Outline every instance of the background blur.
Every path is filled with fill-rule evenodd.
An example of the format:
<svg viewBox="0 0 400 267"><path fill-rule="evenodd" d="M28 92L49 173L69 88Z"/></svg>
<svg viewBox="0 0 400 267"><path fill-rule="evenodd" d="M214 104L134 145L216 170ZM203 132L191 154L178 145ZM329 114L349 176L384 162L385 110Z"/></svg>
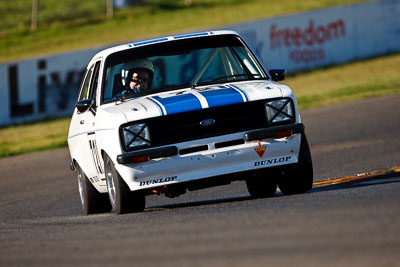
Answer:
<svg viewBox="0 0 400 267"><path fill-rule="evenodd" d="M190 31L237 23L245 22L258 19L347 4L366 2L366 0L306 0L300 1L292 0L276 1L254 0L133 0L87 0L83 1L75 0L66 0L62 1L52 0L0 0L0 62L8 61L46 54L62 52L102 45L108 45L161 35L165 35L185 31Z"/></svg>

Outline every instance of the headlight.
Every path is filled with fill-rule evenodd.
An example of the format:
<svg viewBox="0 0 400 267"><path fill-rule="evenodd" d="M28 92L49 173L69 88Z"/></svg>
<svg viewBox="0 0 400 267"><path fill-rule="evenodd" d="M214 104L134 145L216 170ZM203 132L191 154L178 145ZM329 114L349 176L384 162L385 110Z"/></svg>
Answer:
<svg viewBox="0 0 400 267"><path fill-rule="evenodd" d="M290 99L283 99L281 100L277 100L266 102L266 105L265 105L268 123L268 124L277 123L290 122L294 122L294 114L293 105Z"/></svg>
<svg viewBox="0 0 400 267"><path fill-rule="evenodd" d="M124 127L122 130L122 135L124 140L123 140L125 148L135 148L151 146L150 145L151 142L149 129L146 124L142 123L143 124L136 124Z"/></svg>

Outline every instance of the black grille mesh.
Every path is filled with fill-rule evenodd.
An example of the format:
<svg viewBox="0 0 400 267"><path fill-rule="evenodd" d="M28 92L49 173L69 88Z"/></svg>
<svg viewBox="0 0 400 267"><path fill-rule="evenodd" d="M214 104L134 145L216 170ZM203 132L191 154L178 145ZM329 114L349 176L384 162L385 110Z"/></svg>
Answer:
<svg viewBox="0 0 400 267"><path fill-rule="evenodd" d="M148 119L144 121L149 127L151 138L151 147L166 145L187 141L216 136L265 127L267 123L265 111L265 100L228 105L169 115ZM210 126L201 126L200 122L207 119L214 119L215 123Z"/></svg>
<svg viewBox="0 0 400 267"><path fill-rule="evenodd" d="M152 118L140 121L136 121L133 123L146 123L149 127L151 138L151 147L155 147L199 139L217 136L262 128L273 125L268 125L266 116L265 107L266 100L255 101L229 105L180 113ZM210 119L215 120L215 123L209 126L201 126L199 122ZM283 124L290 123L295 121L288 121ZM121 128L127 125L122 125Z"/></svg>

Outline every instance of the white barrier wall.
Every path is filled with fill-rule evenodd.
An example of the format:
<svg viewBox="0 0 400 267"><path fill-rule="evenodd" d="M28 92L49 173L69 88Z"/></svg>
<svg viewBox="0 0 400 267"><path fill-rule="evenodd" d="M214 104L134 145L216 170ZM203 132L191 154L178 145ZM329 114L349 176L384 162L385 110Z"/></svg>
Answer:
<svg viewBox="0 0 400 267"><path fill-rule="evenodd" d="M0 95L1 99L0 114L0 126L25 122L32 121L44 118L68 116L72 114L78 88L85 68L89 61L98 50L78 51L52 56L8 63L0 66Z"/></svg>
<svg viewBox="0 0 400 267"><path fill-rule="evenodd" d="M344 6L291 15L255 21L243 24L227 26L223 28L237 31L244 37L263 61L267 68L285 68L291 72L340 63L400 51L400 0L382 0L354 5ZM72 112L78 88L83 71L91 57L102 48L68 53L48 57L8 63L0 65L0 126L31 121L48 117L69 116Z"/></svg>

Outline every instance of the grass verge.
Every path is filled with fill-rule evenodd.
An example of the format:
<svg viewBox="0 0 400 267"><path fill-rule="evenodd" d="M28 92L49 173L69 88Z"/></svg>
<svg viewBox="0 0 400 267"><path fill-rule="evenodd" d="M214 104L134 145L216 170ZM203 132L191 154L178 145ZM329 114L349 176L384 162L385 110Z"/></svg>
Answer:
<svg viewBox="0 0 400 267"><path fill-rule="evenodd" d="M58 148L67 146L67 137L70 118L63 118L54 120L23 125L7 127L0 129L0 157L8 156L43 150Z"/></svg>
<svg viewBox="0 0 400 267"><path fill-rule="evenodd" d="M351 101L380 96L400 93L400 73L396 70L400 69L400 54L395 54L351 63L343 65L309 71L309 72L298 74L288 78L283 82L292 88L297 98L300 109L310 108L334 104L346 101Z"/></svg>
<svg viewBox="0 0 400 267"><path fill-rule="evenodd" d="M380 96L400 93L400 74L398 71L400 68L400 54L396 54L379 58L356 62L344 65L310 71L287 78L284 83L290 86L294 91L296 95L300 109L306 109L320 106L324 106L347 101L351 101ZM42 150L63 147L67 145L67 136L70 118L64 118L51 121L42 122L26 125L9 127L0 129L0 157Z"/></svg>

